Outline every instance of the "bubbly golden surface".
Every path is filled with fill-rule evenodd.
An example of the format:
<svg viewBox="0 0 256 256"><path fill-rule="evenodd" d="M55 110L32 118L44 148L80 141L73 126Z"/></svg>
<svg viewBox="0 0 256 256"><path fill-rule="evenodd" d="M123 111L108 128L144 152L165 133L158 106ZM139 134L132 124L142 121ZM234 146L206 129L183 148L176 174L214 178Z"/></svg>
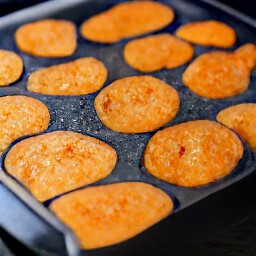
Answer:
<svg viewBox="0 0 256 256"><path fill-rule="evenodd" d="M18 80L20 77L22 73L23 69L23 62L21 58L16 53L6 50L4 50L0 49L0 86L3 86L8 85Z"/></svg>
<svg viewBox="0 0 256 256"><path fill-rule="evenodd" d="M228 127L235 131L238 134L245 140L247 141L254 152L256 153L256 104L254 103L243 103L245 104L240 104L229 107L219 112L217 116L217 120Z"/></svg>
<svg viewBox="0 0 256 256"><path fill-rule="evenodd" d="M151 36L131 41L126 44L124 51L124 56L127 63L135 69L144 72L150 72L159 70L163 68L172 68L177 67L184 64L191 59L194 53L193 47L189 44L169 34L160 34Z"/></svg>
<svg viewBox="0 0 256 256"><path fill-rule="evenodd" d="M136 76L132 77L128 77L117 80L107 87L102 90L95 99L95 108L100 119L106 126L115 131L127 133L138 133L151 131L158 128L172 120L176 115L178 111L180 102L178 94L174 88L158 79L150 76Z"/></svg>
<svg viewBox="0 0 256 256"><path fill-rule="evenodd" d="M159 189L148 184L139 182L125 182L101 186L91 187L64 195L53 202L50 207L53 212L76 233L80 241L82 247L86 249L92 249L114 244L128 239L143 231L168 215L172 210L173 204L169 196Z"/></svg>
<svg viewBox="0 0 256 256"><path fill-rule="evenodd" d="M248 43L247 43L237 49L234 53L237 56L243 60L247 66L250 71L254 69L256 65L256 44Z"/></svg>
<svg viewBox="0 0 256 256"><path fill-rule="evenodd" d="M45 19L23 25L16 30L15 37L16 43L19 49L24 52L35 56L44 57L60 57L69 56L73 54L76 48L76 30L75 26L72 22L65 20Z"/></svg>
<svg viewBox="0 0 256 256"><path fill-rule="evenodd" d="M36 99L30 97L24 96L7 96L3 97L0 97L0 156L6 148L15 140L23 136L38 133L44 131L48 126L50 119L50 115L47 107L40 101Z"/></svg>
<svg viewBox="0 0 256 256"><path fill-rule="evenodd" d="M243 154L243 147L241 142L235 134L225 127L215 122L206 120L198 120L179 124L162 130L157 133L151 138L146 147L143 158L145 167L150 174L160 179L176 185L191 187L204 185L219 179L230 173L238 163Z"/></svg>
<svg viewBox="0 0 256 256"><path fill-rule="evenodd" d="M171 23L174 18L174 13L170 7L161 3L146 1L141 2L126 2L118 4L110 9L106 11L96 15L90 18L83 23L81 27L81 32L82 36L89 40L98 42L107 43L111 43L116 42L124 38L131 37L161 29Z"/></svg>
<svg viewBox="0 0 256 256"><path fill-rule="evenodd" d="M94 182L105 177L110 174L116 164L117 158L115 150L105 143L95 138L70 131L57 131L26 139L15 145L8 153L5 160L5 166L8 172L24 184L34 195L39 201L44 201L60 194Z"/></svg>
<svg viewBox="0 0 256 256"><path fill-rule="evenodd" d="M220 52L222 51L207 53L203 54L196 58L188 67L183 74L182 79L184 84L188 87L195 93L201 96L214 99L231 97L241 93L245 91L248 87L250 82L250 72L252 69L252 61L248 60L254 58L248 57L249 52L254 55L254 52L249 51L244 51L244 49L248 50L242 46L234 53ZM246 55L248 58L250 59L246 59Z"/></svg>
<svg viewBox="0 0 256 256"><path fill-rule="evenodd" d="M222 22L217 21L213 20L208 20L204 21L201 21L190 23L183 25L176 31L176 35L181 38L190 42L201 45L208 46L212 46L224 48L228 48L233 46L236 40L236 34L233 28Z"/></svg>
<svg viewBox="0 0 256 256"><path fill-rule="evenodd" d="M34 72L29 76L28 83L28 90L31 91L43 94L54 95L78 95L91 93L96 91L100 89L104 84L107 78L107 70L103 63L98 60L94 58L89 57L87 58L81 58L71 62L44 68L40 70Z"/></svg>

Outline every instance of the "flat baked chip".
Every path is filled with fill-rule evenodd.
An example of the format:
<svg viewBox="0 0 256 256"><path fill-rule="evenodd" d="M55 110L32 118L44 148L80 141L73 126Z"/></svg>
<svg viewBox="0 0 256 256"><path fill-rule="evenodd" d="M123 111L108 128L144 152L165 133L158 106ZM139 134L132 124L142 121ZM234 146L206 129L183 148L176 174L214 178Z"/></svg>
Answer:
<svg viewBox="0 0 256 256"><path fill-rule="evenodd" d="M50 115L47 107L40 101L36 99L30 97L24 96L5 96L0 98L0 156L6 148L15 140L21 137L38 133L43 131L47 129L50 119Z"/></svg>
<svg viewBox="0 0 256 256"><path fill-rule="evenodd" d="M213 20L202 21L194 22L183 25L176 31L176 35L181 38L190 42L201 45L206 46L212 46L224 48L229 48L233 46L236 40L236 34L233 28L222 22L217 21Z"/></svg>
<svg viewBox="0 0 256 256"><path fill-rule="evenodd" d="M124 49L124 57L127 63L135 69L144 72L151 72L159 70L163 68L174 68L184 64L191 59L194 53L193 47L189 44L169 34L160 34L156 35L150 36L143 38L134 40L127 43Z"/></svg>
<svg viewBox="0 0 256 256"><path fill-rule="evenodd" d="M168 6L161 3L148 1L141 2L126 2L118 4L106 11L96 15L90 18L83 23L81 27L81 32L82 36L89 40L97 42L106 43L112 43L116 42L125 38L131 37L155 31L165 27L173 21L174 17L174 13L172 9Z"/></svg>
<svg viewBox="0 0 256 256"><path fill-rule="evenodd" d="M178 111L180 102L177 91L172 87L159 79L149 76L136 76L132 77L128 77L117 80L107 87L102 90L95 99L95 109L100 119L106 126L115 131L126 133L139 133L148 132L156 129L171 121L176 115Z"/></svg>
<svg viewBox="0 0 256 256"><path fill-rule="evenodd" d="M240 58L245 62L247 66L250 71L254 69L256 65L256 44L248 43L247 43L237 49L234 53L234 54Z"/></svg>
<svg viewBox="0 0 256 256"><path fill-rule="evenodd" d="M10 84L18 80L20 77L23 71L23 62L21 58L16 53L6 50L0 49L0 86L5 86Z"/></svg>
<svg viewBox="0 0 256 256"><path fill-rule="evenodd" d="M188 67L183 74L182 79L184 84L188 87L195 93L203 97L215 99L231 97L242 93L247 90L250 82L250 78L251 66L249 59L246 61L244 55L237 54L240 48L234 53L230 53L218 51L219 52L212 52L203 54L196 58Z"/></svg>
<svg viewBox="0 0 256 256"><path fill-rule="evenodd" d="M105 143L95 138L81 134L69 131L57 131L29 138L22 141L15 145L8 153L5 160L5 166L7 171L25 185L39 201L44 201L63 193L94 182L103 178L110 174L115 166L117 160L117 156L115 150Z"/></svg>
<svg viewBox="0 0 256 256"><path fill-rule="evenodd" d="M217 120L221 123L233 130L239 135L246 141L247 141L250 146L255 153L256 153L256 103L243 103L245 104L240 104L229 107L219 112L217 116Z"/></svg>
<svg viewBox="0 0 256 256"><path fill-rule="evenodd" d="M235 134L227 128L215 122L206 120L198 120L179 124L162 130L155 134L149 141L146 147L143 158L145 168L149 173L158 178L167 182L181 186L190 187L194 187L204 185L215 181L229 174L239 162L243 154L243 146L241 142Z"/></svg>
<svg viewBox="0 0 256 256"><path fill-rule="evenodd" d="M118 243L128 239L138 234L167 216L173 210L173 204L169 196L159 189L148 184L140 182L125 182L113 184L91 187L76 191L63 196L54 201L50 206L51 210L76 233L80 241L82 248L91 249L102 247Z"/></svg>
<svg viewBox="0 0 256 256"><path fill-rule="evenodd" d="M75 26L72 22L65 20L45 19L23 25L19 27L15 34L15 40L17 45L20 50L28 54L41 57L60 57L69 56L73 54L76 49L76 30Z"/></svg>
<svg viewBox="0 0 256 256"><path fill-rule="evenodd" d="M107 70L103 63L94 58L88 57L86 58L81 58L74 61L58 65L51 66L34 72L29 76L28 83L28 90L38 93L50 95L75 95L88 94L96 91L100 89L104 84L107 78Z"/></svg>

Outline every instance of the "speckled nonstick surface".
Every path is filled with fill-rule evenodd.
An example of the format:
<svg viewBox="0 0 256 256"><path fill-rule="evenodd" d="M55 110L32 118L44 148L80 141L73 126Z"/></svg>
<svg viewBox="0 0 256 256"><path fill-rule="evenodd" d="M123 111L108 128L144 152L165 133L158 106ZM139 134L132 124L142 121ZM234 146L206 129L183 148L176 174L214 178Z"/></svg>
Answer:
<svg viewBox="0 0 256 256"><path fill-rule="evenodd" d="M124 181L143 181L154 185L165 191L175 201L175 208L174 213L179 211L207 196L232 184L253 172L256 167L255 156L244 142L245 151L242 159L230 175L209 185L196 188L186 188L173 185L157 179L147 173L141 164L141 158L146 144L155 132L140 134L125 134L112 131L103 125L97 116L93 105L97 92L89 95L73 96L51 96L38 94L27 91L26 87L28 76L32 71L58 63L63 63L80 57L91 56L99 59L106 65L109 75L104 87L119 78L136 75L141 75L142 73L131 68L125 63L122 52L125 44L129 39L111 45L93 43L86 40L79 35L79 27L85 19L108 8L121 1L98 1L89 0L85 1L54 1L30 8L10 15L0 19L0 48L7 49L18 52L24 61L25 68L21 79L10 86L0 88L0 96L11 95L27 95L38 99L45 103L49 109L51 116L51 122L46 132L58 130L69 130L78 132L98 138L106 142L116 149L118 156L118 163L114 170L108 177L91 185L106 184ZM71 57L54 59L34 57L20 52L15 45L13 35L17 27L25 23L44 18L62 18L74 21L77 26L78 47L76 51ZM197 96L182 84L181 76L188 64L169 70L165 69L148 74L158 78L173 86L179 93L181 104L178 114L174 120L164 127L191 120L203 119L216 120L216 114L223 108L242 102L256 102L256 71L252 72L250 86L246 92L238 96L220 100L211 100ZM250 24L245 23L247 17L235 17L203 1L167 0L161 1L171 6L175 12L175 20L171 25L160 31L154 33L168 32L172 33L182 24L193 21L207 19L215 19L225 22L234 28L238 38L236 44L230 51L247 42L256 42L256 32L253 26L254 20L247 20ZM27 193L22 191L26 194L21 196L37 214L52 225L61 232L68 232L64 225L60 224L51 214ZM129 255L129 251L124 245L125 251L121 248L124 243L103 249L91 251L84 251L82 255ZM32 236L23 237L21 232L27 232L22 225L18 230L18 236L33 249L37 251L47 250L40 247L40 242L34 246ZM3 172L2 174L3 183L9 184L10 189L17 195L22 188L17 189L18 183ZM204 47L195 45L195 54L194 58L202 53L217 50L213 47ZM53 236L50 228L44 228L46 237L49 232L49 240L58 242L58 235ZM76 255L76 244L73 239L68 245L70 254ZM143 233L129 241L129 244L138 246L138 242L143 235ZM175 214L164 220L166 225L175 218ZM47 249L49 253L54 251L54 245ZM1 161L2 168L4 169L4 154ZM15 224L13 224L11 232L15 232ZM5 224L6 230L12 225L10 221L9 226ZM12 144L9 149L16 143L19 139ZM45 203L46 208L50 201ZM47 243L43 240L42 245ZM40 232L38 228L36 232Z"/></svg>

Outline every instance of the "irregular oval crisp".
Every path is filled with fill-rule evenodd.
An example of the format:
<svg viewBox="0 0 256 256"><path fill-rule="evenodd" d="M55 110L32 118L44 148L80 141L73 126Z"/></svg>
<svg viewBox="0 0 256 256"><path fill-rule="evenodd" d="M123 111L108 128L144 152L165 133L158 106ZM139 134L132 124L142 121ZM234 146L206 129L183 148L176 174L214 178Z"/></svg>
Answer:
<svg viewBox="0 0 256 256"><path fill-rule="evenodd" d="M68 56L72 55L76 48L76 31L75 26L72 22L65 20L46 19L33 22L29 23L19 27L15 34L16 43L19 49L24 52L35 56L44 57L61 57Z"/></svg>
<svg viewBox="0 0 256 256"><path fill-rule="evenodd" d="M201 96L214 99L231 97L241 93L245 91L248 87L250 80L250 72L251 70L248 65L248 62L244 60L244 56L239 56L238 54L222 52L212 52L203 54L196 58L188 67L183 74L182 79L184 84L190 88L193 92Z"/></svg>
<svg viewBox="0 0 256 256"><path fill-rule="evenodd" d="M106 11L92 17L84 22L81 27L81 32L82 36L92 41L100 42L105 43L111 43L116 42L124 38L131 37L161 29L171 23L174 18L174 13L170 7L161 3L146 1L142 2L129 2L121 3L117 5Z"/></svg>
<svg viewBox="0 0 256 256"><path fill-rule="evenodd" d="M86 249L92 249L114 244L124 241L138 234L159 221L168 215L172 211L173 205L172 201L169 196L159 189L148 184L139 182L125 182L107 185L91 187L70 193L59 198L50 205L51 210L65 223L75 232L80 240L81 246Z"/></svg>
<svg viewBox="0 0 256 256"><path fill-rule="evenodd" d="M186 24L182 26L176 31L176 35L181 38L193 43L206 46L213 46L217 47L228 48L233 46L236 40L236 35L234 29L229 26L225 23L213 20L207 20L205 21L200 21Z"/></svg>
<svg viewBox="0 0 256 256"><path fill-rule="evenodd" d="M127 63L134 68L140 71L145 72L149 72L156 71L163 68L172 68L177 67L184 64L191 59L194 53L193 47L189 44L169 34L159 34L131 41L126 44L124 51L124 56Z"/></svg>
<svg viewBox="0 0 256 256"><path fill-rule="evenodd" d="M248 43L247 43L237 49L234 53L234 54L240 58L245 62L247 66L250 71L253 70L256 65L256 44Z"/></svg>
<svg viewBox="0 0 256 256"><path fill-rule="evenodd" d="M38 133L43 131L47 129L50 119L50 115L47 107L40 101L36 99L30 97L22 96L7 96L3 97L0 97L0 154L1 155L6 148L15 140L19 138L24 136Z"/></svg>
<svg viewBox="0 0 256 256"><path fill-rule="evenodd" d="M133 77L129 77L117 80L107 87L102 90L95 99L95 109L100 119L106 126L115 131L127 133L139 133L151 131L158 128L172 120L176 115L178 111L180 102L178 94L175 89L162 81L156 78L148 76L135 76Z"/></svg>
<svg viewBox="0 0 256 256"><path fill-rule="evenodd" d="M40 70L34 72L29 76L28 83L28 90L38 93L52 95L75 95L88 94L94 92L98 90L102 87L105 82L107 78L107 70L103 63L96 59L88 57L89 58L81 58L71 62L44 68Z"/></svg>
<svg viewBox="0 0 256 256"><path fill-rule="evenodd" d="M145 168L152 175L160 179L176 185L191 187L204 185L219 179L230 173L238 163L243 154L243 146L241 142L235 134L225 127L215 122L204 120L197 120L176 125L162 130L155 134L149 141L146 147L143 158Z"/></svg>
<svg viewBox="0 0 256 256"><path fill-rule="evenodd" d="M105 143L95 138L70 131L57 131L29 138L22 141L15 145L8 153L5 160L5 166L8 172L24 184L34 195L39 201L44 201L63 193L74 189L94 182L107 176L113 169L117 160L117 156L115 150Z"/></svg>
<svg viewBox="0 0 256 256"><path fill-rule="evenodd" d="M254 103L249 103L245 104L240 104L229 107L219 112L217 116L217 120L220 122L233 130L249 143L250 146L255 153L256 153L256 104Z"/></svg>
<svg viewBox="0 0 256 256"><path fill-rule="evenodd" d="M0 86L3 86L8 85L18 80L20 77L22 73L23 69L23 62L21 58L16 53L6 50L4 50L0 49Z"/></svg>

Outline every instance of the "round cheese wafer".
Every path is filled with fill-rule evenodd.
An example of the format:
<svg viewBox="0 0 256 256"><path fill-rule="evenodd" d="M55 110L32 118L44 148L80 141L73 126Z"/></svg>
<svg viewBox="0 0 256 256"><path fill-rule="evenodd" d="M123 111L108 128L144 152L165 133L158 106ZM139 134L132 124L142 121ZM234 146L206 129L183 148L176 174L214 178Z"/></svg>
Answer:
<svg viewBox="0 0 256 256"><path fill-rule="evenodd" d="M36 99L30 97L24 96L7 96L3 97L0 97L0 154L1 155L6 148L15 140L19 138L24 136L38 133L43 131L47 129L50 119L50 115L47 107L40 101Z"/></svg>
<svg viewBox="0 0 256 256"><path fill-rule="evenodd" d="M245 104L240 104L229 107L219 112L217 116L217 120L220 122L233 130L245 140L247 141L254 152L256 153L256 103L243 103Z"/></svg>
<svg viewBox="0 0 256 256"><path fill-rule="evenodd" d="M236 54L223 52L212 52L203 54L196 58L188 67L183 74L182 79L184 84L188 87L195 93L203 97L215 99L225 98L234 96L242 93L248 88L250 80L250 70L247 64L244 59Z"/></svg>
<svg viewBox="0 0 256 256"><path fill-rule="evenodd" d="M237 49L234 53L237 56L243 60L247 66L250 71L254 69L256 65L256 44L248 43L247 43Z"/></svg>
<svg viewBox="0 0 256 256"><path fill-rule="evenodd" d="M106 126L115 131L127 133L139 133L151 131L156 129L171 121L176 115L178 111L180 102L178 94L175 89L158 79L150 76L134 76L120 79L114 82L99 93L95 100L95 108L100 119Z"/></svg>
<svg viewBox="0 0 256 256"><path fill-rule="evenodd" d="M7 171L26 186L39 201L44 201L63 193L88 184L92 183L105 177L110 174L116 164L117 158L115 150L105 143L95 138L70 131L57 131L29 138L20 142L13 147L8 153L5 160L5 166Z"/></svg>
<svg viewBox="0 0 256 256"><path fill-rule="evenodd" d="M96 59L88 57L89 58L81 58L71 62L53 66L41 69L30 74L28 81L28 90L38 93L50 95L76 95L87 94L92 93L100 89L104 84L107 78L107 70L103 64L103 63Z"/></svg>
<svg viewBox="0 0 256 256"><path fill-rule="evenodd" d="M80 241L82 248L89 249L93 249L118 243L128 239L136 235L151 226L165 217L170 213L173 207L172 201L169 196L159 189L148 184L139 182L125 182L107 185L91 187L73 192L63 196L54 201L50 206L51 210L76 233Z"/></svg>
<svg viewBox="0 0 256 256"><path fill-rule="evenodd" d="M90 18L83 23L81 27L81 32L82 36L89 40L104 43L111 43L116 42L124 38L131 37L155 31L160 29L166 26L171 23L174 18L174 13L170 7L161 3L148 1L141 2L126 2L118 4L110 9L106 11L96 15Z"/></svg>
<svg viewBox="0 0 256 256"><path fill-rule="evenodd" d="M192 58L194 51L193 47L189 44L169 34L160 34L156 35L146 37L128 42L124 49L124 57L127 63L135 69L144 72L150 72L159 70L163 68L174 68L184 64Z"/></svg>
<svg viewBox="0 0 256 256"><path fill-rule="evenodd" d="M65 20L49 19L45 19L29 23L21 26L15 33L15 40L17 45L20 50L24 52L35 56L44 57L62 57L69 56L73 54L76 48L76 30L75 26L72 22Z"/></svg>
<svg viewBox="0 0 256 256"><path fill-rule="evenodd" d="M215 122L206 120L198 120L179 124L162 130L155 134L149 141L146 147L143 158L145 168L149 173L158 178L167 182L181 186L192 187L204 185L215 181L229 174L237 165L243 154L243 146L241 142L235 134L225 127Z"/></svg>
<svg viewBox="0 0 256 256"><path fill-rule="evenodd" d="M20 77L22 73L23 69L23 62L21 58L15 53L7 50L0 49L0 86L5 86L10 84L18 80Z"/></svg>
<svg viewBox="0 0 256 256"><path fill-rule="evenodd" d="M234 29L222 22L217 21L213 20L202 21L194 22L183 25L176 31L176 35L181 38L190 42L201 45L206 46L212 46L224 48L229 48L233 46L236 40L236 35Z"/></svg>

